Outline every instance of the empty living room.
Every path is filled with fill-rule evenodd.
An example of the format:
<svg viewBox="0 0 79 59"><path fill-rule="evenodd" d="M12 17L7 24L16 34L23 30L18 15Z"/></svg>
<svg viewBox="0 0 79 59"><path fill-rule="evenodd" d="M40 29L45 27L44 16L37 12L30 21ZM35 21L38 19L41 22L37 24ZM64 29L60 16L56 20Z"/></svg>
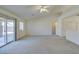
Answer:
<svg viewBox="0 0 79 59"><path fill-rule="evenodd" d="M79 5L0 5L0 54L79 54Z"/></svg>

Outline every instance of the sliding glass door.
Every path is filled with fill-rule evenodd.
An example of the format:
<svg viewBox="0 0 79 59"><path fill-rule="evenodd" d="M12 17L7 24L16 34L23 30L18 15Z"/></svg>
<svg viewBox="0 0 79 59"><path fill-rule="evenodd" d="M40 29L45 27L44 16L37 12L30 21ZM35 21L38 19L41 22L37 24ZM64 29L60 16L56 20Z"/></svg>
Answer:
<svg viewBox="0 0 79 59"><path fill-rule="evenodd" d="M0 47L3 46L8 43L15 40L15 20L10 19L0 18Z"/></svg>
<svg viewBox="0 0 79 59"><path fill-rule="evenodd" d="M12 41L15 40L15 21L13 20L8 19L7 22L7 43Z"/></svg>
<svg viewBox="0 0 79 59"><path fill-rule="evenodd" d="M0 19L0 47L6 44L6 26L5 23L6 25L5 19L1 18Z"/></svg>

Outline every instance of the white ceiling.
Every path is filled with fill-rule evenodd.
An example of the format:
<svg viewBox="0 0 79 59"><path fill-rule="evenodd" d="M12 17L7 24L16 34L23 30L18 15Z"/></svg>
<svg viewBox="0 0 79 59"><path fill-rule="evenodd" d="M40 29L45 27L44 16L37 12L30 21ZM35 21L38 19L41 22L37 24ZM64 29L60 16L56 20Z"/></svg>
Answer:
<svg viewBox="0 0 79 59"><path fill-rule="evenodd" d="M19 17L23 19L28 18L29 19L42 17L50 15L54 16L52 15L59 15L63 12L69 9L71 6L62 6L58 5L60 6L54 5L47 5L50 7L47 8L49 12L47 13L41 14L39 9L36 9L41 5L4 5L0 6L0 8L1 8L13 13Z"/></svg>

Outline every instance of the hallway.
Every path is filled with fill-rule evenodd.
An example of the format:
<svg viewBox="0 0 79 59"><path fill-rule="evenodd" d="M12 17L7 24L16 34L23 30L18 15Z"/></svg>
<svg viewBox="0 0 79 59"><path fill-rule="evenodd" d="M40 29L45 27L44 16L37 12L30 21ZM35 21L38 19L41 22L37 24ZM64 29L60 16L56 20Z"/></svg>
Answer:
<svg viewBox="0 0 79 59"><path fill-rule="evenodd" d="M48 54L46 53L52 54L50 53L55 54L67 54L65 53L70 54L72 54L77 53L75 54L79 53L79 46L67 40L64 39L66 38L62 38L58 36L54 35L52 36L38 36L26 37L22 39L7 45L1 48L0 49L0 53L8 53L6 54L10 53L14 54L13 53L15 54L18 53L23 54L21 53L25 54L23 53L30 54L41 54L39 53L44 54Z"/></svg>

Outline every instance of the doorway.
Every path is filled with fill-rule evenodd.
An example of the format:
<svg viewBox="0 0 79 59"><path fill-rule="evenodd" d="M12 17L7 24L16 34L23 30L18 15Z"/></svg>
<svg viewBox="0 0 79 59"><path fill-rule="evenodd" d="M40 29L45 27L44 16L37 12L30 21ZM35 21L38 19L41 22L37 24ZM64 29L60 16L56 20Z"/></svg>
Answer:
<svg viewBox="0 0 79 59"><path fill-rule="evenodd" d="M1 18L0 16L0 47L1 47L7 44L8 43L9 43L15 40L15 20L11 19Z"/></svg>
<svg viewBox="0 0 79 59"><path fill-rule="evenodd" d="M57 24L56 20L53 20L52 23L52 34L56 34L56 28Z"/></svg>

